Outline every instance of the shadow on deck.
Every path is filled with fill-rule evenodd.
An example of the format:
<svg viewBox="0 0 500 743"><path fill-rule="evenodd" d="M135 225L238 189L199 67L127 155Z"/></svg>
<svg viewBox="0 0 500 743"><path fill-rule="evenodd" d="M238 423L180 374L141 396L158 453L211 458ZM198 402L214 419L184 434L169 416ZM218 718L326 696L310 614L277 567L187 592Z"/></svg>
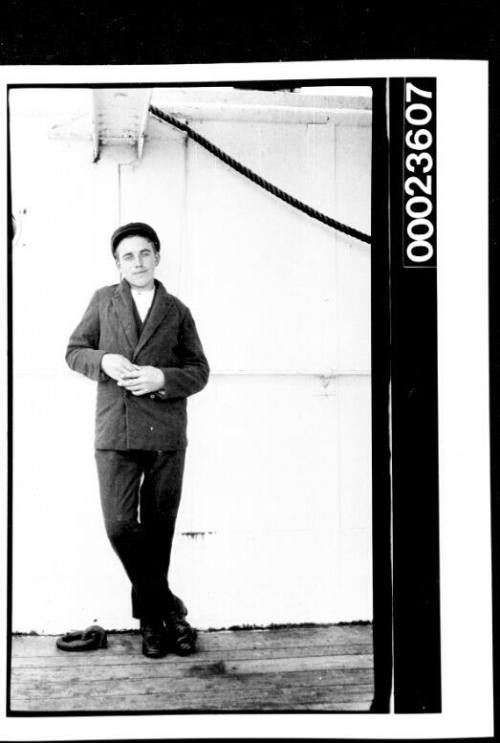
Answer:
<svg viewBox="0 0 500 743"><path fill-rule="evenodd" d="M296 711L368 711L373 697L372 625L355 624L314 627L291 627L275 629L203 631L199 633L197 654L183 658L171 654L159 660L146 659L141 652L141 636L134 632L108 634L108 648L82 653L67 653L56 648L54 636L13 636L12 641L11 698L10 710L15 713L100 712L117 712Z"/></svg>

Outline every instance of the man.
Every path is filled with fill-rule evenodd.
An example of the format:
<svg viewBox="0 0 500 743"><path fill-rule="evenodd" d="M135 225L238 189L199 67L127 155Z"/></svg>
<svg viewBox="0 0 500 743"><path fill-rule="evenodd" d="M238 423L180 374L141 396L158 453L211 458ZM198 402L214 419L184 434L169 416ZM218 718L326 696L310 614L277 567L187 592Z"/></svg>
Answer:
<svg viewBox="0 0 500 743"><path fill-rule="evenodd" d="M98 382L95 436L95 450L102 507L107 534L132 583L132 613L141 623L143 654L153 658L163 657L170 649L183 656L194 651L196 634L185 619L186 610L182 601L170 591L167 579L175 523L181 494L186 438L186 398L202 389L208 381L209 367L190 311L180 300L168 293L154 275L160 260L160 244L157 234L149 225L137 222L119 227L111 237L112 252L121 276L121 283L99 289L94 295L81 321L70 338L66 358L69 367Z"/></svg>

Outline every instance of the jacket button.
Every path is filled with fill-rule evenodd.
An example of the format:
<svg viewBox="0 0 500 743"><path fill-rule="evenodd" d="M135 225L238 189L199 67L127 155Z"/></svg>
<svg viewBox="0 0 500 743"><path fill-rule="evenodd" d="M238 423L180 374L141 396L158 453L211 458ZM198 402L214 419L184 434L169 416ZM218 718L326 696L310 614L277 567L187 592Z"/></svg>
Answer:
<svg viewBox="0 0 500 743"><path fill-rule="evenodd" d="M153 399L155 398L155 394L150 394L150 398Z"/></svg>
<svg viewBox="0 0 500 743"><path fill-rule="evenodd" d="M154 429L154 427L152 426L150 426L150 431L153 431Z"/></svg>

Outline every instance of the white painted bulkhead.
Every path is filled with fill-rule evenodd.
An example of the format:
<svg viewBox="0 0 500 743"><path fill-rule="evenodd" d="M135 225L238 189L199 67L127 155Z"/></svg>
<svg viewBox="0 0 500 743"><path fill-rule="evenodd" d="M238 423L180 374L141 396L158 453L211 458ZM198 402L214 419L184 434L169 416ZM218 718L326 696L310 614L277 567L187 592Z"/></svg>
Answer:
<svg viewBox="0 0 500 743"><path fill-rule="evenodd" d="M157 277L191 308L213 373L206 389L189 400L188 449L184 490L172 555L171 586L188 603L190 620L200 628L250 624L351 621L372 618L370 248L300 213L254 185L173 128L149 117L141 157L132 146L103 146L93 163L91 90L12 90L10 102L13 213L20 227L13 248L14 415L13 560L13 629L17 631L60 632L96 621L109 628L132 628L128 581L108 543L102 524L93 451L95 384L65 367L66 343L96 288L119 280L109 247L109 236L119 223L135 220L150 222L159 233L163 250ZM351 98L242 91L201 91L196 106L178 89L172 113L189 113L191 126L270 181L323 212L368 233L371 229L371 113L364 93ZM169 109L169 89L153 91L154 104Z"/></svg>

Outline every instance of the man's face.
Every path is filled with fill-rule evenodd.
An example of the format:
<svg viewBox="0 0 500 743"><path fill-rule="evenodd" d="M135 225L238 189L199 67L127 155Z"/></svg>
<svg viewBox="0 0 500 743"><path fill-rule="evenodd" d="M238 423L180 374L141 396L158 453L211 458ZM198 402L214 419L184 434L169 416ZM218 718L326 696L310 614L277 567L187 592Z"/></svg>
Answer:
<svg viewBox="0 0 500 743"><path fill-rule="evenodd" d="M140 289L151 289L154 285L154 275L155 269L159 262L160 257L159 253L155 251L154 247L149 240L141 236L129 236L120 241L115 252L115 260L123 278L125 278L133 288Z"/></svg>

